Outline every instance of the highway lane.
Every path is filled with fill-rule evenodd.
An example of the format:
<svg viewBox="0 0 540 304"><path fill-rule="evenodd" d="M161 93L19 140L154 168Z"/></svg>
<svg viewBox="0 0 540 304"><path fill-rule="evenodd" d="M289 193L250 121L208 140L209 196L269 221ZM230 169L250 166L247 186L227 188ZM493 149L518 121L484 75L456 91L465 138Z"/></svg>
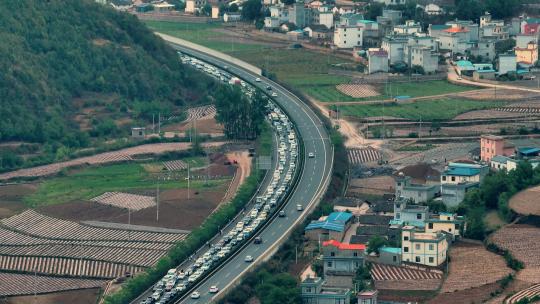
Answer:
<svg viewBox="0 0 540 304"><path fill-rule="evenodd" d="M283 218L276 217L259 235L263 238L263 244L258 245L250 244L244 248L232 259L220 269L202 283L197 289L201 294L201 298L195 300L188 297L176 303L210 303L219 296L221 292L228 289L239 280L244 273L248 271L257 263L268 257L277 248L276 244L281 243L292 229L302 220L318 201L324 193L330 180L333 161L333 152L328 135L322 123L313 111L293 94L270 80L235 66L230 63L178 45L172 45L177 49L220 67L227 66L229 71L255 86L265 90L266 86L271 86L273 91L279 96L273 98L284 110L297 127L302 139L304 147L304 168L296 189L284 207L287 216ZM217 294L208 293L210 286L217 286L221 291ZM257 259L252 263L245 263L244 259L248 254ZM301 204L305 210L301 212L296 211L296 204ZM315 153L314 159L306 157L309 152ZM259 82L254 81L257 76L263 81Z"/></svg>

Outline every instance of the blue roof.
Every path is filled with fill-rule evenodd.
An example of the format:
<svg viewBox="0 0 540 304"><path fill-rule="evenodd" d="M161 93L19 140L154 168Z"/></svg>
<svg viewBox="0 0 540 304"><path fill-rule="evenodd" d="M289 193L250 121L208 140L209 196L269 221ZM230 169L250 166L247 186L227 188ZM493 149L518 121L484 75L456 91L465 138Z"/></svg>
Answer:
<svg viewBox="0 0 540 304"><path fill-rule="evenodd" d="M450 25L442 24L444 25L438 24L434 24L430 26L432 27L431 28L435 30L442 30L447 29L451 27Z"/></svg>
<svg viewBox="0 0 540 304"><path fill-rule="evenodd" d="M401 254L401 248L395 247L383 247L378 250L384 252L385 252L393 254Z"/></svg>
<svg viewBox="0 0 540 304"><path fill-rule="evenodd" d="M472 176L476 175L480 173L480 169L476 168L456 167L449 167L444 173L445 175L464 176Z"/></svg>
<svg viewBox="0 0 540 304"><path fill-rule="evenodd" d="M507 162L508 158L509 157L498 155L494 156L491 160L492 162L505 163Z"/></svg>
<svg viewBox="0 0 540 304"><path fill-rule="evenodd" d="M451 216L455 215L451 212L441 212L438 214L442 215L447 216Z"/></svg>
<svg viewBox="0 0 540 304"><path fill-rule="evenodd" d="M456 65L460 67L466 67L464 66L472 67L473 67L473 66L472 62L465 60L460 60L456 62Z"/></svg>
<svg viewBox="0 0 540 304"><path fill-rule="evenodd" d="M305 230L322 229L332 230L334 231L343 232L345 228L345 224L351 219L353 215L348 212L333 212L323 221L313 221L306 226Z"/></svg>
<svg viewBox="0 0 540 304"><path fill-rule="evenodd" d="M326 220L329 221L341 221L345 223L346 222L353 216L352 213L348 212L332 212L327 218Z"/></svg>
<svg viewBox="0 0 540 304"><path fill-rule="evenodd" d="M518 148L518 151L522 154L526 154L524 155L531 154L536 154L540 152L540 148L530 147L525 147L523 148Z"/></svg>

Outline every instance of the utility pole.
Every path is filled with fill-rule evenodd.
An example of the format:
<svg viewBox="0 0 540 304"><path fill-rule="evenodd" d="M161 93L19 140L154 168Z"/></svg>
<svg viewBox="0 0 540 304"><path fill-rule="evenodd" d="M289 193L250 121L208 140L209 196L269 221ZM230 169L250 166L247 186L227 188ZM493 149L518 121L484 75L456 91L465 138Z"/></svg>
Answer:
<svg viewBox="0 0 540 304"><path fill-rule="evenodd" d="M152 117L152 134L155 134L155 121L154 117L155 119L155 115L153 112Z"/></svg>
<svg viewBox="0 0 540 304"><path fill-rule="evenodd" d="M158 175L158 180L156 192L156 221L159 222L159 177Z"/></svg>
<svg viewBox="0 0 540 304"><path fill-rule="evenodd" d="M188 180L187 182L188 188L187 195L188 201L190 198L190 165L188 161L188 178L187 176Z"/></svg>
<svg viewBox="0 0 540 304"><path fill-rule="evenodd" d="M158 134L161 134L160 128L161 126L161 116L159 111L158 118Z"/></svg>

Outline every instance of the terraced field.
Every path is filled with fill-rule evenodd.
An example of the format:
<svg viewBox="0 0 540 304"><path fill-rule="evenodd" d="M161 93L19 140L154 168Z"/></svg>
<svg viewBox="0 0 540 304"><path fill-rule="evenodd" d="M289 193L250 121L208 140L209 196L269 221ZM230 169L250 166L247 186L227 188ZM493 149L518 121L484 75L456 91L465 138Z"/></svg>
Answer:
<svg viewBox="0 0 540 304"><path fill-rule="evenodd" d="M108 279L123 276L127 273L135 274L152 266L166 253L169 248L186 237L187 233L169 229L156 229L149 227L142 227L138 230L132 226L122 229L121 225L105 225L99 228L99 224L79 223L49 217L32 210L28 210L22 213L0 221L0 271L29 272L44 275Z"/></svg>
<svg viewBox="0 0 540 304"><path fill-rule="evenodd" d="M103 280L68 278L54 277L25 274L0 273L0 296L25 295L37 293L48 293L58 291L80 289L95 288L103 286L106 282Z"/></svg>
<svg viewBox="0 0 540 304"><path fill-rule="evenodd" d="M371 275L374 281L376 289L395 290L437 290L441 284L442 278L442 271L434 270L428 271L401 266L396 266L377 264L373 264L371 271Z"/></svg>

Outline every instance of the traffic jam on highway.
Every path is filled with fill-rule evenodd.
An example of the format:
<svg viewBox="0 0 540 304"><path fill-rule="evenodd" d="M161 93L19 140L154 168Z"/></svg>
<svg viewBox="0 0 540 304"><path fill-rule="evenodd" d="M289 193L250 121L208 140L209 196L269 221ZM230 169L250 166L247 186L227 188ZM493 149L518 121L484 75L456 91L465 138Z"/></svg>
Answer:
<svg viewBox="0 0 540 304"><path fill-rule="evenodd" d="M244 212L245 216L221 236L216 243L210 245L206 252L202 252L187 268L170 269L166 275L153 286L153 294L146 299L142 300L140 304L163 303L171 303L184 294L195 284L217 266L227 257L231 255L244 244L267 219L278 210L285 198L286 193L290 188L297 167L298 147L298 139L292 123L282 110L272 101L268 99L266 120L273 126L278 142L278 162L270 182L265 189L261 189L252 208ZM219 80L232 85L239 85L243 93L250 97L255 93L256 88L233 76L226 71L228 67L218 68L198 59L179 52L181 61L209 74ZM203 292L218 293L219 289L215 286L211 286L208 291L196 290L189 295L193 299L199 299ZM249 256L244 256L244 261L249 264L257 257ZM254 237L253 244L261 244L264 240L260 237ZM282 217L288 216L282 209L277 216ZM302 211L302 205L298 204L296 210ZM260 78L256 78L255 82L260 82ZM273 91L270 96L277 96Z"/></svg>

